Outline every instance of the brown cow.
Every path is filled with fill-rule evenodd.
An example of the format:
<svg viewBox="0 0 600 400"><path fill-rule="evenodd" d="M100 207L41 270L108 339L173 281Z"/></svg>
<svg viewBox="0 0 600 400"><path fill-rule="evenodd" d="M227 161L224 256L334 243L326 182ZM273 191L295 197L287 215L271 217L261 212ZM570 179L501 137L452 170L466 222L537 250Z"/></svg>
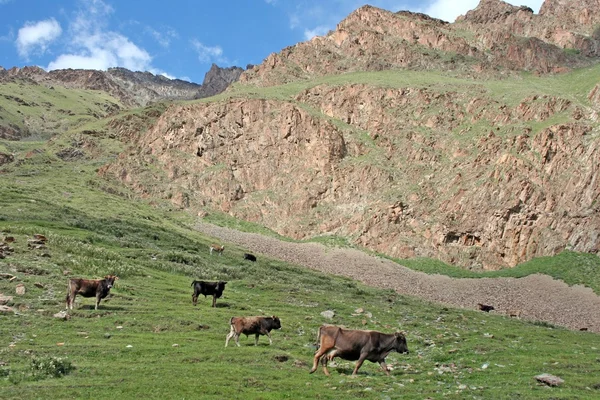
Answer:
<svg viewBox="0 0 600 400"><path fill-rule="evenodd" d="M212 244L210 246L210 252L211 256L214 250L216 252L220 254L221 256L224 250L224 245Z"/></svg>
<svg viewBox="0 0 600 400"><path fill-rule="evenodd" d="M327 366L328 361L333 360L336 356L346 360L358 360L351 376L356 376L358 370L365 360L379 363L389 377L389 371L385 362L385 359L390 352L395 350L399 353L409 353L405 336L401 333L387 334L370 330L355 330L343 329L337 326L329 325L323 325L319 328L318 337L319 347L315 354L312 368L309 373L315 372L320 358L325 375L330 376Z"/></svg>
<svg viewBox="0 0 600 400"><path fill-rule="evenodd" d="M253 334L255 335L255 345L258 345L258 341L259 335L267 335L271 346L272 342L270 331L274 329L280 329L281 327L280 319L275 316L269 317L253 316L251 317L232 317L230 321L231 330L226 339L225 347L227 347L230 339L234 336L237 347L239 347L239 335L244 334L247 336Z"/></svg>
<svg viewBox="0 0 600 400"><path fill-rule="evenodd" d="M110 290L113 286L118 277L113 275L107 275L102 279L95 280L74 278L68 280L68 287L66 299L66 308L72 310L76 295L79 294L85 297L96 297L95 309L97 310L100 301L108 295Z"/></svg>

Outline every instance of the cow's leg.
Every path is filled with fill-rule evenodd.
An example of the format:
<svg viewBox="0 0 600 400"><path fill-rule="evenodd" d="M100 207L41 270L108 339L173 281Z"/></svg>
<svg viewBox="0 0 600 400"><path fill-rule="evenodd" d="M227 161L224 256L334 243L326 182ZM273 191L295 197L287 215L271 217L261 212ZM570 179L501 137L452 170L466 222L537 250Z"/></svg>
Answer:
<svg viewBox="0 0 600 400"><path fill-rule="evenodd" d="M195 292L192 296L192 301L194 306L198 305L197 304L198 296Z"/></svg>
<svg viewBox="0 0 600 400"><path fill-rule="evenodd" d="M240 347L239 340L240 334L237 334L236 332L235 337L235 341L237 346Z"/></svg>
<svg viewBox="0 0 600 400"><path fill-rule="evenodd" d="M98 306L101 300L101 299L100 295L97 295L96 298L95 310L98 310Z"/></svg>
<svg viewBox="0 0 600 400"><path fill-rule="evenodd" d="M367 356L366 352L365 354L361 354L359 358L353 371L352 376L355 377L359 368L361 367L363 363Z"/></svg>
<svg viewBox="0 0 600 400"><path fill-rule="evenodd" d="M379 361L380 365L388 377L390 374L388 368L386 364L385 359L383 360Z"/></svg>
<svg viewBox="0 0 600 400"><path fill-rule="evenodd" d="M269 340L269 344L272 345L272 339L270 333L271 332L266 331L266 334Z"/></svg>
<svg viewBox="0 0 600 400"><path fill-rule="evenodd" d="M235 333L234 327L232 326L229 334L227 335L226 340L225 347L227 347L230 339L233 337L234 337Z"/></svg>
<svg viewBox="0 0 600 400"><path fill-rule="evenodd" d="M215 308L216 306L216 299L217 299L215 295L213 295L212 307Z"/></svg>
<svg viewBox="0 0 600 400"><path fill-rule="evenodd" d="M255 335L255 346L259 345L258 344L259 335L261 334L257 333Z"/></svg>
<svg viewBox="0 0 600 400"><path fill-rule="evenodd" d="M310 373L314 373L317 369L318 367L318 363L321 358L329 349L326 349L325 346L320 346L318 350L315 353L315 355L313 361L313 367L311 368ZM326 374L328 374L327 371Z"/></svg>

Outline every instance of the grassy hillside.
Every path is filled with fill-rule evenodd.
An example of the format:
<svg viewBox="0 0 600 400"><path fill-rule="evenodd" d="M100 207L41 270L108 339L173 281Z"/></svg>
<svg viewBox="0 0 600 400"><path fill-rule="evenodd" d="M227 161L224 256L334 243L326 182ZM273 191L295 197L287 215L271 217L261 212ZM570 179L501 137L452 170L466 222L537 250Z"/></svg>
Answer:
<svg viewBox="0 0 600 400"><path fill-rule="evenodd" d="M54 398L298 398L451 398L510 399L591 398L600 395L600 348L597 334L570 331L541 323L532 323L471 311L429 304L391 292L367 287L350 280L328 276L260 256L257 264L242 261L243 248L228 248L222 257L208 255L210 239L192 231L194 219L163 204L141 199L114 183L99 179L95 172L105 158L119 150L120 144L107 138L93 138L98 157L82 157L66 163L55 155L61 143L68 143L80 133L72 132L51 142L0 142L17 156L17 162L2 166L0 177L0 233L16 237L15 253L0 261L0 272L16 276L16 280L0 279L0 293L15 296L9 304L17 313L0 314L0 392L5 399ZM388 332L405 330L411 355L392 354L387 358L394 371L387 378L375 364L365 363L356 379L349 378L354 363L339 360L329 379L319 372L308 375L315 347L317 327L323 323L343 324L351 328L375 329ZM109 299L102 302L98 311L93 310L93 299L79 298L68 322L51 316L64 308L67 276L97 277L115 272L120 278ZM263 336L255 348L253 338L241 338L242 347L224 347L230 317L238 315L274 315L281 317L283 329L273 332L273 346ZM200 298L198 307L191 306L192 279L228 280L224 296L212 310L209 299ZM533 376L546 372L562 377L566 384L556 389L537 384ZM48 249L29 250L26 240L37 232L49 236ZM333 320L325 319L320 313L326 310L336 311ZM15 295L15 286L24 283L26 295Z"/></svg>
<svg viewBox="0 0 600 400"><path fill-rule="evenodd" d="M41 137L48 137L55 133L78 127L88 122L102 118L123 108L118 100L101 91L69 89L59 86L53 86L49 87L25 81L17 81L0 84L0 125L10 126L22 132L29 132L28 136Z"/></svg>

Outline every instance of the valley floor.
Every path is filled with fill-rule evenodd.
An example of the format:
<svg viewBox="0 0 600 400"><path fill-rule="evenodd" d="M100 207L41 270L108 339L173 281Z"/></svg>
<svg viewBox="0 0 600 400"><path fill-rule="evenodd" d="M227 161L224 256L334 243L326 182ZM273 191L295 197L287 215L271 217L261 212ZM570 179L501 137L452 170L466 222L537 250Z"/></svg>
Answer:
<svg viewBox="0 0 600 400"><path fill-rule="evenodd" d="M439 275L430 275L409 269L386 259L369 255L357 250L326 247L315 243L290 243L258 234L242 232L205 223L198 223L197 229L206 234L246 248L250 252L282 260L323 272L352 278L374 287L393 289L399 293L463 308L476 309L478 303L494 305L496 312L507 314L518 311L524 319L543 321L576 330L584 328L594 332L600 332L600 297L588 288L580 286L569 286L563 282L545 275L537 274L521 278L467 278L460 279Z"/></svg>

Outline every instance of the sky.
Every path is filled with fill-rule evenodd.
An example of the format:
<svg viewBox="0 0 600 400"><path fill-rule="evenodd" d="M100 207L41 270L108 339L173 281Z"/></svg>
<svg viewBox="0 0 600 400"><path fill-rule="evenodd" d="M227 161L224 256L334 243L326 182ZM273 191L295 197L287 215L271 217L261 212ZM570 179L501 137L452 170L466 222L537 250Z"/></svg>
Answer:
<svg viewBox="0 0 600 400"><path fill-rule="evenodd" d="M479 4L478 0L168 0L0 0L0 66L7 68L35 65L47 70L71 68L105 70L112 67L123 67L135 71L147 71L171 78L201 83L213 63L221 67L238 66L244 68L249 64L259 64L270 54L318 35L325 35L350 13L366 3L394 12L402 10L420 12L451 22ZM512 5L527 5L537 13L544 0L509 0Z"/></svg>

